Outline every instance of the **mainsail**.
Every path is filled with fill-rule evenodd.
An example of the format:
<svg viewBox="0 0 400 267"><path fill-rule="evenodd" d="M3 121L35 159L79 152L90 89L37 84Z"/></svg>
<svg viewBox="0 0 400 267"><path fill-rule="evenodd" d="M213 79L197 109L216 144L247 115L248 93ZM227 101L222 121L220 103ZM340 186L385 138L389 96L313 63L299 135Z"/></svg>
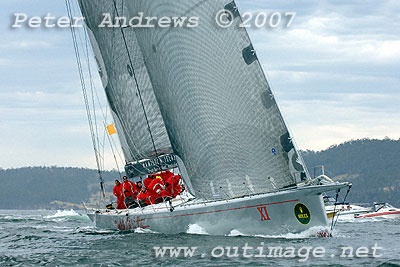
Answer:
<svg viewBox="0 0 400 267"><path fill-rule="evenodd" d="M199 26L192 28L142 28L135 31L145 62L175 154L182 159L197 195L207 199L218 197L231 198L256 193L270 192L295 184L294 172L303 170L285 124L280 113L245 28L236 27L241 23L241 18L234 2L223 0L159 0L155 1L138 0L125 1L130 18L141 12L150 17L200 17ZM215 14L224 9L231 11L236 24L227 29L219 28L215 22Z"/></svg>
<svg viewBox="0 0 400 267"><path fill-rule="evenodd" d="M102 18L100 14L108 12L115 16L114 1L81 1L82 11L94 36L94 48L98 47L101 58L100 66L108 76L102 80L120 132L121 142L126 145L125 152L130 161L154 154L139 102L135 96L137 89L131 78L125 46L127 42L134 64L133 69L138 74L139 88L146 98L145 107L151 115L150 124L155 137L156 148L162 150L172 148L181 166L190 178L197 197L206 199L231 198L274 191L297 184L295 173L305 170L299 157L245 29L237 27L242 20L234 2L223 0L146 0L124 1L124 14L131 18L142 12L148 17L200 17L199 26L192 28L135 28L129 27L119 28L96 28ZM214 18L218 11L225 9L231 12L234 25L226 29L218 28ZM129 41L124 43L123 35Z"/></svg>

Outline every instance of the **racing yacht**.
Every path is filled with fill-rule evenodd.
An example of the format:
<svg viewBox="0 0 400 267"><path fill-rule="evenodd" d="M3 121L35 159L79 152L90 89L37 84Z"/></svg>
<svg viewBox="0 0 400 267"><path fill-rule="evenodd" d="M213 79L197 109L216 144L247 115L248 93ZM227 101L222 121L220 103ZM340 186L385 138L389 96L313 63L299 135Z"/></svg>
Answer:
<svg viewBox="0 0 400 267"><path fill-rule="evenodd" d="M196 225L211 235L224 235L236 230L244 234L278 234L304 231L313 227L326 227L328 223L321 193L349 187L349 183L332 183L321 185L314 185L283 118L246 29L240 26L242 19L235 2L231 0L153 0L79 0L80 9L85 18L85 27L92 49L126 162L125 173L134 181L142 180L148 175L172 169L181 175L186 189L185 193L171 201L134 209L118 210L100 209L87 212L97 227L103 228L134 231L140 228L162 233L185 233L191 225ZM124 18L134 18L141 14L153 18L169 19L195 17L200 19L197 27L135 27L121 23L121 27L98 27L103 18L108 13L114 22ZM225 14L225 19L233 25L227 28L218 27L213 18L222 10ZM78 44L72 28L74 47Z"/></svg>

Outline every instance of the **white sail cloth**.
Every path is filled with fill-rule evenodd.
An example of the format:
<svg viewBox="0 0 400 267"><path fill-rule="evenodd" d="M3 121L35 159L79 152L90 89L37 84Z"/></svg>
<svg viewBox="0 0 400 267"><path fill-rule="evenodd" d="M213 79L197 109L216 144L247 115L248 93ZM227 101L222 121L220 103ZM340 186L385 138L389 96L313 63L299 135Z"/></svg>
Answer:
<svg viewBox="0 0 400 267"><path fill-rule="evenodd" d="M197 197L208 199L221 198L232 198L278 190L296 183L295 172L304 170L275 101L250 40L245 29L237 27L241 19L234 2L223 0L154 0L117 1L124 5L120 15L136 16L141 12L150 17L199 17L199 26L192 28L136 28L128 27L121 29L110 28L96 29L93 23L101 21L101 14L105 12L114 13L110 5L116 1L81 1L82 12L89 17L88 24L94 35L93 43L97 43L100 65L108 76L103 81L115 117L118 122L117 128L122 130L122 143L126 145L125 153L129 159L135 159L153 152L136 94L137 89L131 78L132 71L129 67L129 60L123 38L127 39L133 70L137 74L139 87L143 94L144 105L149 114L151 129L155 136L157 149L168 149L172 146L174 153L184 165ZM226 29L219 28L215 22L215 14L224 9L232 13L233 26Z"/></svg>

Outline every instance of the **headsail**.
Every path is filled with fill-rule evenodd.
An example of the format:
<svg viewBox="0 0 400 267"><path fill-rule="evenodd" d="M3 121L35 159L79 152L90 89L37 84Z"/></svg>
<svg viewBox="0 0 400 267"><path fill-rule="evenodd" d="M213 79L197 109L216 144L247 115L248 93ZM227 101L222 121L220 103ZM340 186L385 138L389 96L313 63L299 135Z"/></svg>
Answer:
<svg viewBox="0 0 400 267"><path fill-rule="evenodd" d="M194 28L142 28L135 31L164 121L175 153L184 163L197 195L206 199L238 197L251 194L269 192L295 184L294 172L304 170L291 141L290 136L245 29L233 26L227 29L218 28L214 20L215 14L224 8L232 12L235 25L242 22L234 2L225 0L159 0L155 1L143 0L125 1L130 18L136 16L141 12L150 17L200 17L199 26Z"/></svg>
<svg viewBox="0 0 400 267"><path fill-rule="evenodd" d="M80 0L79 3L86 22L88 34L93 48L106 94L119 135L126 160L130 162L138 162L144 159L152 159L158 155L171 153L172 149L153 90L133 29L129 28L125 29L121 33L121 28L98 28L104 13L117 16L118 12L123 12L123 6L122 1L99 0L93 1L86 1ZM137 170L136 174L146 173L145 168Z"/></svg>

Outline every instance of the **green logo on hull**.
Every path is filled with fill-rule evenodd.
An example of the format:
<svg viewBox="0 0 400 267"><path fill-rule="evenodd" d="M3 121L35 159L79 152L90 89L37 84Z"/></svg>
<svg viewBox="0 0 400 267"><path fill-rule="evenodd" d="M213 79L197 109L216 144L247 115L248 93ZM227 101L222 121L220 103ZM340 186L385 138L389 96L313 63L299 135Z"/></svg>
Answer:
<svg viewBox="0 0 400 267"><path fill-rule="evenodd" d="M294 211L295 215L299 222L305 225L309 224L311 217L309 209L303 204L301 203L297 203L294 209Z"/></svg>

